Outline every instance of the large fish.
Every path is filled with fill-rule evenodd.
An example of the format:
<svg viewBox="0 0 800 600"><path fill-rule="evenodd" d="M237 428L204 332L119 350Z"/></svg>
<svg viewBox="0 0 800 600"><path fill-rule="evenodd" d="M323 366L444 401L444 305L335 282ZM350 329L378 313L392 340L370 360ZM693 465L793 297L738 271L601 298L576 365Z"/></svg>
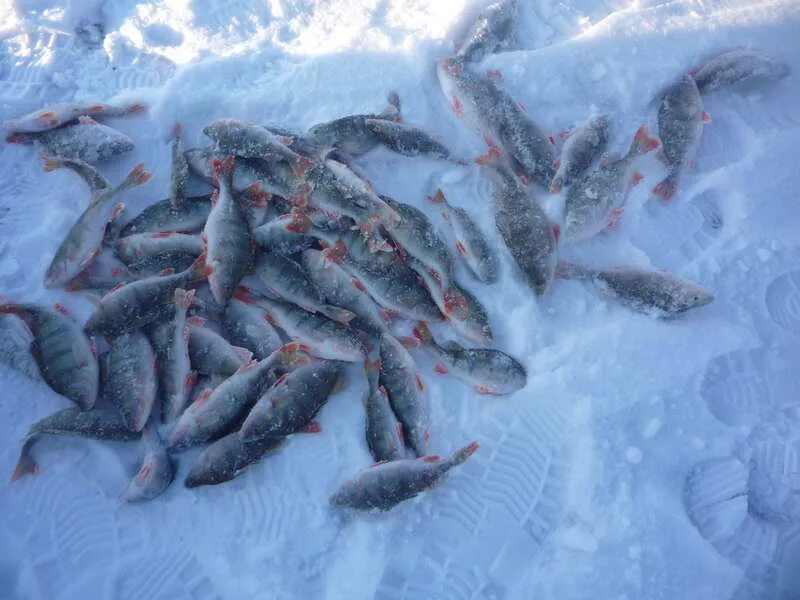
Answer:
<svg viewBox="0 0 800 600"><path fill-rule="evenodd" d="M265 438L251 442L244 442L237 430L208 445L191 466L190 471L185 480L185 487L192 488L207 485L215 485L229 481L242 473L246 467L260 459L264 454L277 450L283 442L283 438Z"/></svg>
<svg viewBox="0 0 800 600"><path fill-rule="evenodd" d="M140 104L133 104L126 106L118 106L95 102L65 102L55 104L30 113L23 116L5 121L4 127L7 131L19 133L38 133L57 128L76 120L81 116L102 117L115 117L133 114L144 111L145 107Z"/></svg>
<svg viewBox="0 0 800 600"><path fill-rule="evenodd" d="M427 326L419 321L414 328L414 335L424 347L436 356L439 361L434 368L437 373L444 374L448 373L474 386L478 393L499 395L510 394L524 387L527 380L526 370L521 363L506 353L495 349L478 348L466 349L453 342L445 346L440 345L436 342Z"/></svg>
<svg viewBox="0 0 800 600"><path fill-rule="evenodd" d="M128 222L122 227L120 235L125 236L142 233L175 232L191 233L202 230L211 210L210 194L187 198L185 203L179 208L173 207L170 198L160 201L146 208L137 216Z"/></svg>
<svg viewBox="0 0 800 600"><path fill-rule="evenodd" d="M564 224L561 232L565 241L578 241L590 238L614 224L622 213L629 188L633 184L637 183L639 175L631 175L630 168L635 159L649 151L658 147L658 141L648 136L647 130L643 125L637 131L625 156L611 155L596 170L586 174L574 183L568 190L565 203Z"/></svg>
<svg viewBox="0 0 800 600"><path fill-rule="evenodd" d="M78 122L67 126L38 133L11 133L5 138L8 143L37 144L47 154L69 159L77 159L94 164L131 151L134 147L133 141L126 135L116 130L101 124L88 117L79 117Z"/></svg>
<svg viewBox="0 0 800 600"><path fill-rule="evenodd" d="M188 348L193 369L200 373L209 374L231 375L250 362L253 353L248 349L234 346L218 333L204 326L204 320L198 317L190 317L189 322L189 333Z"/></svg>
<svg viewBox="0 0 800 600"><path fill-rule="evenodd" d="M192 284L205 278L208 272L204 253L187 270L180 273L157 275L129 283L111 291L100 300L95 310L89 318L85 326L86 331L108 334L132 330L143 327L157 320L164 315L164 306L170 303L177 288L187 288Z"/></svg>
<svg viewBox="0 0 800 600"><path fill-rule="evenodd" d="M282 377L259 398L240 428L240 435L244 441L254 441L265 437L280 438L290 435L310 426L313 419L328 399L340 375L342 364L334 361L321 361L302 366Z"/></svg>
<svg viewBox="0 0 800 600"><path fill-rule="evenodd" d="M557 260L557 241L552 225L547 216L532 196L529 190L524 189L512 172L502 164L493 173L496 183L493 193L496 203L495 224L511 254L534 293L540 295L545 293L552 279Z"/></svg>
<svg viewBox="0 0 800 600"><path fill-rule="evenodd" d="M405 123L384 119L366 119L364 123L367 128L380 143L394 152L407 156L427 156L444 159L450 159L451 155L450 150L442 143L423 130Z"/></svg>
<svg viewBox="0 0 800 600"><path fill-rule="evenodd" d="M110 349L105 358L103 377L103 394L119 411L129 429L133 431L141 431L148 420L158 393L158 381L156 355L146 335L138 331L120 334L111 340Z"/></svg>
<svg viewBox="0 0 800 600"><path fill-rule="evenodd" d="M672 318L692 309L706 305L713 301L713 294L694 282L665 272L637 268L593 269L567 263L559 263L558 272L560 277L577 279L589 282L602 297L613 299L635 311L663 318Z"/></svg>
<svg viewBox="0 0 800 600"><path fill-rule="evenodd" d="M31 350L43 378L52 389L73 401L83 410L91 409L95 404L98 393L99 369L93 345L86 337L81 328L77 325L60 304L55 304L55 310L34 304L4 302L0 304L0 314L15 314L25 322L33 336Z"/></svg>
<svg viewBox="0 0 800 600"><path fill-rule="evenodd" d="M144 183L150 179L150 174L145 171L143 165L138 164L127 176L120 185L112 190L105 188L93 195L91 203L72 227L58 249L48 268L45 278L45 285L49 287L65 285L87 267L100 252L107 225L120 214L125 205L118 200L119 195L128 190Z"/></svg>
<svg viewBox="0 0 800 600"><path fill-rule="evenodd" d="M570 132L563 145L556 172L550 185L550 193L557 193L565 186L569 186L580 178L601 155L605 150L608 144L610 123L608 118L604 115L597 115L581 126Z"/></svg>
<svg viewBox="0 0 800 600"><path fill-rule="evenodd" d="M682 169L697 145L701 136L704 122L710 122L708 115L703 109L703 101L694 79L689 75L685 75L665 92L658 113L658 125L664 160L668 168L668 176L653 188L653 193L664 201L670 200L675 194Z"/></svg>
<svg viewBox="0 0 800 600"><path fill-rule="evenodd" d="M182 414L171 432L168 443L169 450L178 450L216 439L226 434L238 425L261 395L284 373L295 367L308 362L307 356L301 352L302 348L301 344L289 344L282 347L264 360L252 362L224 381L212 390L207 390L196 399Z"/></svg>
<svg viewBox="0 0 800 600"><path fill-rule="evenodd" d="M456 239L455 246L457 251L469 268L480 281L488 284L495 283L499 278L499 264L497 256L483 232L465 209L449 204L440 188L430 200L440 206L442 217L451 227Z"/></svg>
<svg viewBox="0 0 800 600"><path fill-rule="evenodd" d="M76 407L64 409L44 418L32 425L23 441L19 459L11 479L13 481L27 474L36 474L38 470L38 465L31 454L32 447L42 435L62 435L83 437L92 439L122 441L132 441L140 438L141 432L130 430L117 410L113 409L93 409L84 411Z"/></svg>
<svg viewBox="0 0 800 600"><path fill-rule="evenodd" d="M333 505L361 510L388 510L405 500L415 497L420 493L437 485L449 470L467 460L478 448L478 444L474 442L454 453L452 457L444 459L438 456L425 456L412 460L399 460L378 464L363 471L353 479L345 483L331 496L330 501Z"/></svg>
<svg viewBox="0 0 800 600"><path fill-rule="evenodd" d="M380 360L373 363L366 361L365 367L369 388L364 400L365 416L365 432L367 444L371 454L376 462L396 460L404 456L403 430L392 409L386 389L379 384Z"/></svg>
<svg viewBox="0 0 800 600"><path fill-rule="evenodd" d="M171 158L170 197L171 204L175 209L179 209L185 205L187 199L186 194L186 190L189 174L189 165L182 148L182 129L180 124L176 124L172 133Z"/></svg>
<svg viewBox="0 0 800 600"><path fill-rule="evenodd" d="M273 326L269 324L265 310L232 297L227 303L223 317L223 325L227 338L232 344L246 348L252 352L254 357L259 360L267 357L280 347L282 343L280 336Z"/></svg>
<svg viewBox="0 0 800 600"><path fill-rule="evenodd" d="M501 0L488 6L480 12L467 34L464 41L460 43L456 55L457 59L468 62L479 62L488 55L509 47L515 36L517 15L517 0Z"/></svg>
<svg viewBox="0 0 800 600"><path fill-rule="evenodd" d="M175 471L175 467L164 446L162 441L153 425L149 425L141 432L145 451L142 466L119 498L127 502L137 502L150 500L163 493L173 480Z"/></svg>
<svg viewBox="0 0 800 600"><path fill-rule="evenodd" d="M791 70L788 65L764 53L744 48L740 48L720 54L710 59L700 67L690 71L701 94L705 95L724 87L742 83L753 83L781 79L789 75Z"/></svg>
<svg viewBox="0 0 800 600"><path fill-rule="evenodd" d="M207 263L211 270L208 279L214 299L221 305L230 298L243 275L250 269L253 251L253 242L250 228L243 210L233 195L231 184L234 168L234 159L229 155L224 161L215 163L215 172L219 181L219 192L205 226L204 233L207 245Z"/></svg>
<svg viewBox="0 0 800 600"><path fill-rule="evenodd" d="M189 267L202 253L205 246L199 234L186 234L171 232L159 232L135 234L120 238L116 241L115 246L117 255L133 272L153 274L162 271L167 268L172 268L178 271L182 271Z"/></svg>
<svg viewBox="0 0 800 600"><path fill-rule="evenodd" d="M487 155L477 160L481 163L508 156L524 176L548 187L555 173L552 144L536 123L531 120L520 105L509 95L487 80L474 75L455 59L438 59L437 72L441 87L457 118L462 119L483 137L489 148Z"/></svg>
<svg viewBox="0 0 800 600"><path fill-rule="evenodd" d="M379 385L386 390L394 414L403 427L405 444L419 457L425 454L430 437L430 403L424 391L424 385L419 375L414 359L400 342L389 334L383 334L380 339L380 364Z"/></svg>

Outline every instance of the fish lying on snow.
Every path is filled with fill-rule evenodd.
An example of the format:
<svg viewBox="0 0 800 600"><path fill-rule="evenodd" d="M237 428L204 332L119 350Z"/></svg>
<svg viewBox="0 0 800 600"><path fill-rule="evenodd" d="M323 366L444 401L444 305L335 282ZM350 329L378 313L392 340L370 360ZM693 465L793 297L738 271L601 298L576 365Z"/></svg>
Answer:
<svg viewBox="0 0 800 600"><path fill-rule="evenodd" d="M127 427L133 431L141 431L148 420L158 392L158 381L156 355L147 337L142 332L134 331L120 334L111 340L110 349L105 358L103 374L103 394L119 411Z"/></svg>
<svg viewBox="0 0 800 600"><path fill-rule="evenodd" d="M138 273L153 274L168 268L172 268L178 271L186 270L203 252L205 246L199 234L186 234L171 232L159 232L135 234L120 238L115 243L117 255L130 269Z"/></svg>
<svg viewBox="0 0 800 600"><path fill-rule="evenodd" d="M188 182L189 170L188 162L183 152L182 143L182 129L180 124L176 124L172 133L171 158L170 201L173 208L179 209L185 205L186 201L186 187Z"/></svg>
<svg viewBox="0 0 800 600"><path fill-rule="evenodd" d="M456 56L458 60L469 62L479 62L488 55L509 47L515 36L518 10L516 0L502 0L489 5L480 12L464 39L458 46Z"/></svg>
<svg viewBox="0 0 800 600"><path fill-rule="evenodd" d="M4 127L7 131L19 133L38 133L57 128L76 120L81 116L102 117L116 117L139 113L146 109L142 104L133 104L126 106L119 106L96 102L65 102L55 104L32 112L23 116L5 121Z"/></svg>
<svg viewBox="0 0 800 600"><path fill-rule="evenodd" d="M420 493L435 486L451 469L467 460L478 448L478 444L474 442L454 453L450 458L443 459L438 456L425 456L412 460L397 460L378 464L363 471L353 479L345 483L331 496L330 501L333 505L360 510L388 510L405 500L415 497Z"/></svg>
<svg viewBox="0 0 800 600"><path fill-rule="evenodd" d="M449 159L451 155L450 150L443 144L421 129L405 123L384 119L366 119L364 123L366 127L373 135L377 141L394 152L407 156L429 156L434 158Z"/></svg>
<svg viewBox="0 0 800 600"><path fill-rule="evenodd" d="M60 304L56 304L54 309L27 303L14 303L0 300L0 314L15 314L23 320L33 336L31 351L43 378L52 389L70 399L82 409L87 410L94 406L98 395L99 369L93 345L80 328Z"/></svg>
<svg viewBox="0 0 800 600"><path fill-rule="evenodd" d="M597 115L583 125L570 132L563 145L560 158L557 164L557 170L550 185L550 193L558 193L564 186L568 186L580 178L601 155L605 150L608 144L610 123L608 118L604 115Z"/></svg>
<svg viewBox="0 0 800 600"><path fill-rule="evenodd" d="M664 161L669 169L668 176L653 188L653 193L664 201L670 200L675 194L682 169L697 145L701 136L704 122L711 121L708 115L703 109L703 101L694 79L690 75L686 75L668 89L663 98L658 113L659 137L661 141Z"/></svg>
<svg viewBox="0 0 800 600"><path fill-rule="evenodd" d="M630 175L630 168L634 159L658 147L658 141L648 136L647 130L643 125L637 131L626 155L622 157L615 155L608 157L597 169L583 176L570 187L567 193L562 234L564 241L575 241L584 240L592 237L615 223L622 213L630 184L636 184L640 175Z"/></svg>
<svg viewBox="0 0 800 600"><path fill-rule="evenodd" d="M266 453L275 451L283 444L283 438L264 438L250 442L244 442L237 430L212 443L203 450L191 466L190 471L185 480L185 487L192 488L208 485L215 485L229 481L242 473L246 467L262 458Z"/></svg>
<svg viewBox="0 0 800 600"><path fill-rule="evenodd" d="M188 197L181 207L174 208L170 199L160 201L146 208L122 227L120 234L123 237L141 233L176 232L188 233L201 231L211 210L210 194Z"/></svg>
<svg viewBox="0 0 800 600"><path fill-rule="evenodd" d="M636 268L594 269L567 263L559 263L558 272L560 277L577 279L589 282L601 296L613 299L636 311L664 318L675 317L691 309L707 305L713 301L713 295L699 285L683 278L664 272Z"/></svg>
<svg viewBox="0 0 800 600"><path fill-rule="evenodd" d="M231 375L250 362L253 353L248 349L234 346L218 333L205 326L204 319L192 316L189 320L189 329L188 350L193 369L200 373L209 374Z"/></svg>
<svg viewBox="0 0 800 600"><path fill-rule="evenodd" d="M88 163L94 164L131 151L134 147L134 143L127 135L84 116L79 118L78 122L67 126L38 133L11 133L6 138L7 143L38 144L46 154L72 159L79 159Z"/></svg>
<svg viewBox="0 0 800 600"><path fill-rule="evenodd" d="M145 451L142 466L119 498L127 502L137 502L150 500L163 493L171 483L174 477L175 467L162 442L153 424L145 427L142 433L142 439Z"/></svg>
<svg viewBox="0 0 800 600"><path fill-rule="evenodd" d="M303 211L294 207L291 212L278 216L253 230L253 238L265 251L286 256L291 255L311 247L315 241L315 237L310 234L314 224Z"/></svg>
<svg viewBox="0 0 800 600"><path fill-rule="evenodd" d="M789 75L791 70L788 65L762 52L744 48L739 48L715 56L699 67L689 72L694 79L701 94L706 95L721 88L738 84L762 82L781 79Z"/></svg>
<svg viewBox="0 0 800 600"><path fill-rule="evenodd" d="M392 409L386 389L379 384L380 360L373 362L365 361L365 367L369 388L364 400L365 416L365 433L368 447L373 457L376 462L396 460L403 457L404 453L403 430Z"/></svg>
<svg viewBox="0 0 800 600"><path fill-rule="evenodd" d="M107 225L122 212L124 204L118 201L118 196L128 190L150 180L150 174L145 171L143 165L140 164L133 168L120 185L112 190L104 188L93 195L90 205L83 213L72 227L58 249L48 268L45 278L45 286L50 287L66 284L88 266L99 253Z"/></svg>
<svg viewBox="0 0 800 600"><path fill-rule="evenodd" d="M451 342L444 346L438 344L428 328L423 322L418 322L414 329L414 335L423 347L435 355L439 361L433 369L440 374L450 374L474 386L479 394L510 394L525 386L527 379L526 369L515 359L502 351L494 349L478 348L466 349L455 343Z"/></svg>
<svg viewBox="0 0 800 600"><path fill-rule="evenodd" d="M129 429L119 412L114 409L93 409L84 411L76 407L72 407L57 412L33 424L23 440L19 459L11 479L13 481L27 474L37 474L38 466L31 454L32 447L42 435L62 435L83 437L93 439L120 441L132 441L140 438L141 432Z"/></svg>
<svg viewBox="0 0 800 600"><path fill-rule="evenodd" d="M259 360L265 358L280 347L282 343L280 336L273 326L268 323L266 312L257 306L246 303L232 297L227 303L223 317L223 327L227 338L231 344L246 348L252 352L254 357Z"/></svg>

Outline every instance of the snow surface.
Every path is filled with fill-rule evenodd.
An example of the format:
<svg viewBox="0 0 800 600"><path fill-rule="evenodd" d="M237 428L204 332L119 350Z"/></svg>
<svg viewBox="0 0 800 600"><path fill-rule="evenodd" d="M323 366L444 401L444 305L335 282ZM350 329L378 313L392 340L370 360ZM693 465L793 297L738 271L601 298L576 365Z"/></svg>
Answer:
<svg viewBox="0 0 800 600"><path fill-rule="evenodd" d="M743 91L719 91L705 102L714 121L705 128L694 173L685 173L677 198L663 206L648 193L664 171L651 156L638 163L647 178L634 191L616 230L562 251L565 258L600 265L641 265L667 269L703 283L717 295L714 303L673 322L656 321L600 300L582 283L558 281L537 301L503 254L502 280L487 288L460 272L462 281L487 305L498 346L520 358L530 370L528 387L508 398L481 398L456 380L434 374L428 356L417 356L433 407L432 450L445 454L475 438L482 448L441 487L384 515L345 515L332 510L326 500L338 484L370 462L363 436L361 396L366 386L358 367L322 412L323 434L294 436L284 449L231 483L189 491L181 485L192 456L182 456L178 482L151 503L129 507L117 499L140 460L138 446L49 438L35 448L42 470L37 477L0 485L0 594L1 598L202 598L628 599L800 599L800 222L798 212L800 133L800 4L795 0L542 0L522 2L519 49L487 58L480 67L501 70L502 83L548 131L557 133L601 111L612 117L616 147L623 148L641 122L655 131L655 96L670 81L716 51L742 46L756 47L790 63L795 74L775 85ZM167 195L169 136L174 121L183 123L187 146L201 141L203 123L229 116L302 128L343 114L379 110L391 88L399 92L407 120L442 137L464 157L481 153L481 141L452 117L435 81L434 58L448 54L481 6L467 0L19 0L0 4L0 119L12 117L60 100L145 101L150 113L109 123L136 139L137 150L103 169L113 182L140 160L154 173L153 181L127 195L132 212ZM43 173L33 148L3 145L0 151L0 293L11 298L63 303L83 318L92 307L78 296L42 288L43 273L55 249L88 200L84 187L71 172ZM423 208L437 185L481 222L497 246L488 184L479 170L377 150L357 162L379 190ZM29 424L67 404L43 385L0 365L0 473L10 473ZM0 348L12 347L23 335L4 317ZM548 210L557 216L559 198L542 195Z"/></svg>

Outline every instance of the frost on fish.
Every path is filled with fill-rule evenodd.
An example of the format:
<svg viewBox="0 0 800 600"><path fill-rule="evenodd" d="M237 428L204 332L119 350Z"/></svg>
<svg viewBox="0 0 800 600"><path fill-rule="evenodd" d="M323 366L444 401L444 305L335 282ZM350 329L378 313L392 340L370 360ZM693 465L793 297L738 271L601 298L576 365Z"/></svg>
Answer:
<svg viewBox="0 0 800 600"><path fill-rule="evenodd" d="M743 84L751 84L764 83L785 78L790 74L791 70L787 64L765 53L745 48L738 48L713 57L699 67L689 72L694 79L701 94L707 95L721 88Z"/></svg>
<svg viewBox="0 0 800 600"><path fill-rule="evenodd" d="M456 58L468 62L478 62L482 60L488 55L510 47L511 43L516 39L518 14L517 0L500 0L489 5L481 11L467 33L464 39L458 46Z"/></svg>

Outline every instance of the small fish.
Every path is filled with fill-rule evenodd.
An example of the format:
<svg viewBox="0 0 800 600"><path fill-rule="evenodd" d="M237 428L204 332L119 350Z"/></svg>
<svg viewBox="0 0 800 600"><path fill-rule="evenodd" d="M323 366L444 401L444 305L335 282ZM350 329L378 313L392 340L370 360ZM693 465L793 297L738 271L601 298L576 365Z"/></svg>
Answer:
<svg viewBox="0 0 800 600"><path fill-rule="evenodd" d="M579 179L605 150L608 144L610 123L609 119L604 115L599 115L592 118L588 122L572 131L564 142L556 172L550 185L550 193L558 193L564 186L568 186Z"/></svg>
<svg viewBox="0 0 800 600"><path fill-rule="evenodd" d="M392 409L386 389L379 384L380 361L371 362L367 361L365 367L369 388L364 400L364 406L366 415L365 428L366 440L371 454L376 462L397 460L404 456L403 430Z"/></svg>
<svg viewBox="0 0 800 600"><path fill-rule="evenodd" d="M724 87L744 83L755 83L781 79L789 75L791 71L788 65L764 53L744 48L740 48L725 52L712 58L700 67L689 72L694 79L701 94L706 95Z"/></svg>
<svg viewBox="0 0 800 600"><path fill-rule="evenodd" d="M107 225L120 214L125 205L117 200L120 194L149 180L151 175L144 170L143 164L134 167L120 185L112 190L105 188L94 195L90 204L72 227L57 251L48 268L45 278L45 286L50 287L65 285L87 267L99 253Z"/></svg>
<svg viewBox="0 0 800 600"><path fill-rule="evenodd" d="M478 62L487 56L508 47L515 37L517 16L517 0L501 0L488 6L480 12L457 51L456 58L466 62Z"/></svg>
<svg viewBox="0 0 800 600"><path fill-rule="evenodd" d="M202 229L206 222L211 209L210 194L187 198L183 206L177 209L173 207L170 198L160 201L144 209L139 215L128 222L123 226L120 233L122 237L143 233L175 232L186 233L198 232Z"/></svg>
<svg viewBox="0 0 800 600"><path fill-rule="evenodd" d="M186 312L195 297L195 290L175 289L173 297L175 309L173 318L156 326L158 334L150 336L158 359L159 387L162 404L162 421L169 424L180 416L187 404L191 392L197 378L197 372L193 371L188 348L190 327L187 321Z"/></svg>
<svg viewBox="0 0 800 600"><path fill-rule="evenodd" d="M123 262L119 260L111 249L104 247L94 260L80 273L65 286L66 291L95 291L103 295L113 288L132 281L137 278Z"/></svg>
<svg viewBox="0 0 800 600"><path fill-rule="evenodd" d="M174 479L175 467L164 446L154 426L150 425L143 428L142 437L145 450L142 467L132 479L119 498L127 502L137 502L151 500L164 492Z"/></svg>
<svg viewBox="0 0 800 600"><path fill-rule="evenodd" d="M440 206L443 219L450 225L456 238L456 249L469 268L481 282L489 284L495 283L499 278L499 264L497 256L484 234L465 209L453 206L448 203L441 189L430 199Z"/></svg>
<svg viewBox="0 0 800 600"><path fill-rule="evenodd" d="M329 499L332 505L367 511L377 509L387 511L403 501L415 497L420 493L433 487L444 477L449 470L467 460L480 447L474 442L454 453L448 460L437 456L425 456L412 460L399 460L377 464L363 471L353 479L343 484Z"/></svg>
<svg viewBox="0 0 800 600"><path fill-rule="evenodd" d="M245 442L253 441L267 437L282 438L302 430L312 424L312 420L328 399L341 373L342 364L334 361L321 361L302 366L281 378L261 396L241 426L240 435Z"/></svg>
<svg viewBox="0 0 800 600"><path fill-rule="evenodd" d="M712 303L714 295L695 283L680 277L664 272L635 268L593 269L563 262L558 265L558 275L563 278L573 278L589 282L602 297L613 299L635 311L663 318L672 318L692 309Z"/></svg>
<svg viewBox="0 0 800 600"><path fill-rule="evenodd" d="M547 216L532 196L529 190L523 188L514 174L505 166L499 164L492 174L497 181L493 193L497 206L495 217L495 224L511 254L529 285L537 296L544 294L550 285L557 261L557 242L553 228Z"/></svg>
<svg viewBox="0 0 800 600"><path fill-rule="evenodd" d="M299 344L288 344L280 348L267 358L260 361L253 361L225 380L212 390L207 390L188 406L178 420L169 437L168 449L172 451L181 449L214 440L226 434L244 418L257 400L283 373L308 362L308 357L302 352L304 348Z"/></svg>
<svg viewBox="0 0 800 600"><path fill-rule="evenodd" d="M188 404L195 402L200 397L206 394L207 389L209 394L224 381L229 377L216 374L208 375L199 374L190 395Z"/></svg>
<svg viewBox="0 0 800 600"><path fill-rule="evenodd" d="M95 310L89 318L85 326L85 331L110 334L133 330L143 327L155 321L164 315L164 306L170 304L176 289L181 288L185 289L190 285L205 278L209 272L205 260L205 254L202 254L189 269L180 273L158 275L131 282L111 291L100 300Z"/></svg>
<svg viewBox="0 0 800 600"><path fill-rule="evenodd" d="M203 231L207 245L207 263L211 270L208 279L214 299L220 304L224 304L231 296L242 277L250 267L253 253L253 242L246 216L238 202L234 199L231 187L231 181L234 169L234 158L230 155L223 161L216 161L215 172L218 178L220 188L216 202L212 202L213 206Z"/></svg>
<svg viewBox="0 0 800 600"><path fill-rule="evenodd" d="M437 357L440 362L433 368L437 373L444 374L448 373L474 386L478 393L499 395L510 394L524 387L527 381L526 371L522 364L509 355L499 350L482 348L466 349L451 341L446 347L438 344L425 323L419 321L414 328L414 336L423 346Z"/></svg>
<svg viewBox="0 0 800 600"><path fill-rule="evenodd" d="M8 131L15 133L39 133L57 128L77 120L80 116L103 117L116 117L139 113L145 110L145 106L138 104L133 104L126 106L118 106L95 102L66 102L55 104L14 119L6 120L3 127Z"/></svg>
<svg viewBox="0 0 800 600"><path fill-rule="evenodd" d="M105 364L106 368L103 373L103 393L119 411L128 427L133 431L141 431L147 422L157 395L158 385L156 355L147 337L139 331L121 333L112 340Z"/></svg>
<svg viewBox="0 0 800 600"><path fill-rule="evenodd" d="M189 332L188 349L193 369L200 373L209 374L231 375L249 363L253 355L250 350L232 345L218 333L204 326L203 320L197 317L191 317L189 321Z"/></svg>
<svg viewBox="0 0 800 600"><path fill-rule="evenodd" d="M196 458L185 480L185 487L192 488L208 485L215 485L229 481L241 474L249 465L259 460L268 452L275 452L283 443L283 438L265 438L252 442L244 442L237 430L212 443Z"/></svg>
<svg viewBox="0 0 800 600"><path fill-rule="evenodd" d="M79 117L78 123L38 133L11 133L6 138L7 143L36 144L47 154L68 159L78 159L88 163L94 164L131 151L134 147L134 142L126 135L116 130L101 124L88 117Z"/></svg>
<svg viewBox="0 0 800 600"><path fill-rule="evenodd" d="M694 79L690 75L686 75L666 91L659 108L658 117L659 137L661 141L664 160L669 170L668 176L653 188L653 193L665 202L671 199L675 194L681 171L690 154L695 148L701 136L704 122L711 120L703 109L703 101Z"/></svg>
<svg viewBox="0 0 800 600"><path fill-rule="evenodd" d="M387 392L392 409L397 419L403 425L403 436L405 443L418 457L425 454L430 437L430 406L428 398L424 393L424 385L418 373L414 359L398 340L389 334L383 334L380 339L380 364L379 385Z"/></svg>
<svg viewBox="0 0 800 600"><path fill-rule="evenodd" d="M281 215L253 230L253 236L256 242L267 252L288 256L309 248L314 244L315 237L309 234L314 224L305 213L297 208L293 208L290 213Z"/></svg>
<svg viewBox="0 0 800 600"><path fill-rule="evenodd" d="M130 269L139 273L153 274L168 268L172 268L179 272L186 269L203 253L205 246L199 234L185 234L169 232L134 234L120 238L115 243L116 254Z"/></svg>
<svg viewBox="0 0 800 600"><path fill-rule="evenodd" d="M264 310L256 306L245 303L232 297L227 303L223 317L223 325L227 338L233 345L244 347L251 351L256 359L260 360L270 355L282 345L280 335L268 321Z"/></svg>
<svg viewBox="0 0 800 600"><path fill-rule="evenodd" d="M60 157L54 157L42 155L44 161L43 170L48 173L61 168L66 168L71 170L84 180L90 189L90 204L94 201L97 196L111 188L111 186L107 179L98 172L94 167L79 159L72 159Z"/></svg>
<svg viewBox="0 0 800 600"><path fill-rule="evenodd" d="M21 318L33 336L31 351L43 378L54 391L67 397L83 410L92 409L98 396L99 368L93 344L60 304L55 305L55 310L41 306L24 303L20 304L3 301L0 305L0 314L14 314Z"/></svg>
<svg viewBox="0 0 800 600"><path fill-rule="evenodd" d="M430 156L436 158L449 159L451 154L448 148L442 143L436 140L422 129L403 123L385 119L366 119L363 123L380 143L394 152L407 156Z"/></svg>
<svg viewBox="0 0 800 600"><path fill-rule="evenodd" d="M324 292L309 276L303 267L288 257L276 254L262 253L256 261L255 272L269 291L284 300L294 304L311 313L319 313L339 323L347 324L356 316L346 309L328 304Z"/></svg>
<svg viewBox="0 0 800 600"><path fill-rule="evenodd" d="M176 124L172 133L171 158L170 199L171 204L174 209L179 210L186 205L186 189L188 181L189 171L189 167L188 162L182 150L182 129L180 124Z"/></svg>
<svg viewBox="0 0 800 600"><path fill-rule="evenodd" d="M42 435L60 435L75 436L93 439L119 441L133 441L142 437L140 432L130 430L117 410L113 409L93 409L84 411L76 407L71 407L57 412L44 418L32 425L23 441L19 459L11 479L14 481L27 474L35 475L38 471L38 465L31 454L32 447Z"/></svg>
<svg viewBox="0 0 800 600"><path fill-rule="evenodd" d="M658 147L658 140L649 137L646 127L642 126L637 131L625 156L611 155L596 170L586 174L574 183L568 190L565 205L564 222L562 234L565 241L578 241L588 239L615 224L616 220L621 216L631 184L636 181L636 175L630 176L630 167L635 159Z"/></svg>

